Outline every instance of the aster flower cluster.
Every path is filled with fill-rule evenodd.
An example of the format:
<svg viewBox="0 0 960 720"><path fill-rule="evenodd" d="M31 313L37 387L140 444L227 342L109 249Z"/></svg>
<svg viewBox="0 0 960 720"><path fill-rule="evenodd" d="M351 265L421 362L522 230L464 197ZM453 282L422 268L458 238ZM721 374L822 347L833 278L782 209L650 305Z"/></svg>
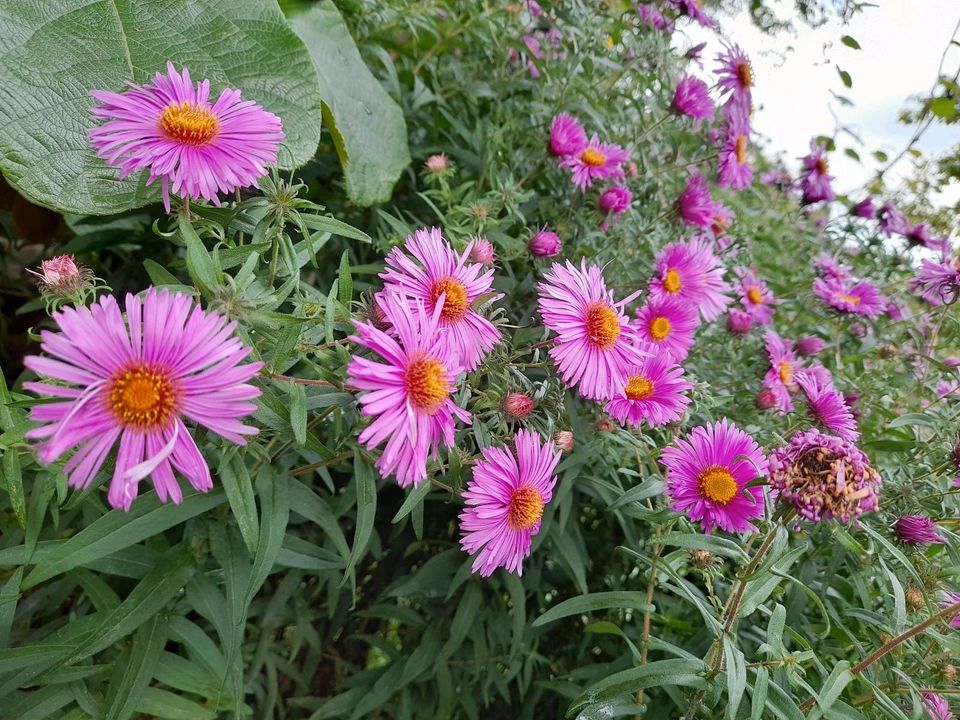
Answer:
<svg viewBox="0 0 960 720"><path fill-rule="evenodd" d="M812 282L812 290L827 306L842 314L849 314L872 318L876 317L886 312L889 302L874 284L866 280L858 280L850 275L850 268L837 262L833 257L823 254L814 261L814 266L821 275Z"/></svg>

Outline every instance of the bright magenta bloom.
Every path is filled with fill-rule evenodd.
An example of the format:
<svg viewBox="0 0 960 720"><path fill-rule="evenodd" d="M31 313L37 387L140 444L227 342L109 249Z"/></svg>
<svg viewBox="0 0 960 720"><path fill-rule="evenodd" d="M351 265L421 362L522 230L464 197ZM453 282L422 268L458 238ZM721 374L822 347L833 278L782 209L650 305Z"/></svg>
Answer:
<svg viewBox="0 0 960 720"><path fill-rule="evenodd" d="M885 313L887 301L873 284L867 281L861 281L855 284L839 280L819 278L813 281L812 289L824 302L841 313L850 313L872 318Z"/></svg>
<svg viewBox="0 0 960 720"><path fill-rule="evenodd" d="M545 326L557 333L556 343L549 351L566 383L586 398L596 400L610 400L625 384L629 368L640 363L645 354L640 350L637 330L630 325L623 308L633 297L617 302L606 286L600 268L583 260L579 270L569 262L552 264L539 285L539 307Z"/></svg>
<svg viewBox="0 0 960 720"><path fill-rule="evenodd" d="M825 342L820 338L816 336L804 336L797 341L796 346L797 351L800 355L807 356L813 356L818 354L825 348Z"/></svg>
<svg viewBox="0 0 960 720"><path fill-rule="evenodd" d="M630 190L623 186L616 185L606 189L600 196L598 200L598 207L600 211L606 213L621 214L625 212L629 209L632 199L632 194Z"/></svg>
<svg viewBox="0 0 960 720"><path fill-rule="evenodd" d="M404 243L409 256L396 246L386 257L386 271L379 276L385 281L385 289L402 290L410 303L411 314L421 307L429 314L442 304L440 324L461 365L470 373L482 362L483 358L500 340L500 333L490 321L478 314L473 306L478 297L491 294L494 270L468 261L476 241L472 241L459 256L445 240L439 228L418 229ZM494 294L491 301L501 298L503 294Z"/></svg>
<svg viewBox="0 0 960 720"><path fill-rule="evenodd" d="M551 154L559 158L580 155L587 146L587 137L583 126L571 116L565 113L561 113L554 117L551 124L549 144L549 150Z"/></svg>
<svg viewBox="0 0 960 720"><path fill-rule="evenodd" d="M679 216L687 224L706 228L711 227L715 219L717 205L714 202L710 195L706 180L702 175L694 174L689 178L685 187L678 199L677 204Z"/></svg>
<svg viewBox="0 0 960 720"><path fill-rule="evenodd" d="M836 519L842 523L847 523L864 513L878 508L878 494L881 482L879 475L870 465L867 456L852 443L813 429L794 434L789 444L774 451L770 457L770 485L779 492L780 499L793 504L801 518L813 521Z"/></svg>
<svg viewBox="0 0 960 720"><path fill-rule="evenodd" d="M740 266L734 270L740 282L741 300L745 310L759 325L770 325L773 317L773 307L779 304L764 281L760 279L754 271Z"/></svg>
<svg viewBox="0 0 960 720"><path fill-rule="evenodd" d="M765 336L765 349L771 365L763 380L763 386L773 392L777 398L776 406L781 415L793 410L793 404L789 394L797 391L796 371L803 366L803 361L798 360L794 352L792 341L780 337L777 333L770 331Z"/></svg>
<svg viewBox="0 0 960 720"><path fill-rule="evenodd" d="M267 166L277 163L277 151L284 137L280 118L249 100L242 100L238 90L224 89L215 103L209 103L210 85L208 79L193 85L187 68L177 74L172 62L167 62L167 75L156 73L152 84L142 86L132 85L123 94L96 89L90 93L100 104L91 110L95 119L108 121L89 131L91 144L108 164L120 168L121 179L133 172L149 169L148 185L160 177L165 209L170 210L170 191L185 198L201 198L220 206L218 192L227 193L241 187L254 186L267 172Z"/></svg>
<svg viewBox="0 0 960 720"><path fill-rule="evenodd" d="M941 695L934 692L926 691L921 693L923 707L927 714L931 720L955 720L955 717L950 708L949 701Z"/></svg>
<svg viewBox="0 0 960 720"><path fill-rule="evenodd" d="M828 174L829 167L826 157L826 148L821 144L811 141L811 153L803 158L804 170L800 178L800 182L804 203L813 203L821 201L829 201L835 198L831 185L832 176Z"/></svg>
<svg viewBox="0 0 960 720"><path fill-rule="evenodd" d="M753 317L749 313L735 309L731 309L728 315L727 322L727 331L734 335L745 335L753 328Z"/></svg>
<svg viewBox="0 0 960 720"><path fill-rule="evenodd" d="M873 201L873 197L869 195L868 196L853 206L851 213L855 216L867 219L872 219L876 217L877 209Z"/></svg>
<svg viewBox="0 0 960 720"><path fill-rule="evenodd" d="M731 289L723 278L724 269L705 238L696 237L685 242L671 243L661 250L655 261L656 273L650 284L650 298L674 297L696 306L704 320L709 322L717 318L732 301L727 294Z"/></svg>
<svg viewBox="0 0 960 720"><path fill-rule="evenodd" d="M924 259L915 277L907 282L909 289L930 304L936 306L954 302L960 294L960 270L955 262L936 262Z"/></svg>
<svg viewBox="0 0 960 720"><path fill-rule="evenodd" d="M751 184L753 177L753 172L746 153L749 141L750 129L749 120L745 110L741 106L734 105L727 114L726 136L719 154L718 165L718 185L736 190L743 189Z"/></svg>
<svg viewBox="0 0 960 720"><path fill-rule="evenodd" d="M684 360L694 342L694 335L699 322L696 307L681 298L664 295L649 298L647 303L637 311L635 323L639 337L662 353L668 353L677 364Z"/></svg>
<svg viewBox="0 0 960 720"><path fill-rule="evenodd" d="M477 553L471 569L485 577L491 575L498 566L522 576L522 562L530 553L532 537L539 532L543 509L552 500L552 492L556 482L555 469L562 454L551 441L546 442L534 431L520 430L514 438L514 450L489 446L482 451L482 457L474 466L472 476L463 495L467 506L460 515L461 547L466 553Z"/></svg>
<svg viewBox="0 0 960 720"><path fill-rule="evenodd" d="M709 88L705 82L692 75L686 75L677 83L671 107L674 112L694 119L694 128L698 128L703 120L712 118L714 114L714 103L709 94Z"/></svg>
<svg viewBox="0 0 960 720"><path fill-rule="evenodd" d="M757 530L750 521L764 516L764 501L761 489L745 487L753 480L768 473L768 462L756 441L725 418L711 425L695 427L685 438L676 440L675 444L663 450L660 461L667 469L666 481L672 508L699 523L708 535L715 526L729 532L745 532Z"/></svg>
<svg viewBox="0 0 960 720"><path fill-rule="evenodd" d="M561 166L571 169L573 183L583 191L590 187L595 180L619 178L625 174L620 164L629 161L629 152L619 146L600 142L595 134L584 149L577 154L565 157L561 161Z"/></svg>
<svg viewBox="0 0 960 720"><path fill-rule="evenodd" d="M546 225L532 236L528 244L528 248L534 257L553 257L560 253L562 249L562 242L559 236L555 232L548 230Z"/></svg>
<svg viewBox="0 0 960 720"><path fill-rule="evenodd" d="M376 466L384 477L394 473L402 488L426 479L426 466L429 455L436 456L440 443L453 447L456 419L470 423L470 413L456 406L451 397L457 377L462 371L457 351L443 329L443 306L436 304L430 313L400 291L389 288L378 297L378 303L397 337L392 337L371 324L356 323L356 334L350 340L379 354L385 363L355 355L347 367L347 385L360 391L359 400L363 415L375 418L357 439L372 450L387 442Z"/></svg>
<svg viewBox="0 0 960 720"><path fill-rule="evenodd" d="M34 406L31 419L45 424L27 432L27 437L45 440L38 446L38 459L48 465L76 446L77 450L63 467L72 488L85 489L101 468L118 438L120 442L107 499L113 507L129 510L138 493L139 482L149 476L161 501L181 502L182 493L173 471L182 474L197 491L206 492L213 487L209 468L183 421L184 417L241 446L258 430L240 422L256 408L250 401L260 395L259 389L246 383L262 368L262 363L238 364L251 353L233 334L236 324L216 314L205 312L188 296L150 288L143 298L127 294L125 320L114 297L105 295L91 307L67 308L53 315L61 331L41 331L41 346L46 356L27 356L24 364L35 372L69 386L30 382L23 387L61 401Z"/></svg>
<svg viewBox="0 0 960 720"><path fill-rule="evenodd" d="M609 415L622 423L638 427L644 419L652 427L677 421L682 417L691 400L684 393L693 388L693 384L683 378L683 368L677 365L669 353L652 353L639 364L629 369L626 382L616 397L606 403L605 408Z"/></svg>
<svg viewBox="0 0 960 720"><path fill-rule="evenodd" d="M717 61L721 64L716 71L719 77L718 84L723 91L731 93L728 103L733 106L737 106L749 113L752 100L751 95L754 84L754 76L752 66L747 55L737 44L725 47L725 52L718 54Z"/></svg>
<svg viewBox="0 0 960 720"><path fill-rule="evenodd" d="M796 381L807 397L810 414L816 422L843 439L854 443L859 437L855 418L843 395L835 387L828 371L824 367L821 373L805 370L796 373Z"/></svg>
<svg viewBox="0 0 960 720"><path fill-rule="evenodd" d="M945 541L939 534L936 523L928 517L920 515L907 515L899 518L894 524L894 530L897 537L902 543L920 545L941 544Z"/></svg>

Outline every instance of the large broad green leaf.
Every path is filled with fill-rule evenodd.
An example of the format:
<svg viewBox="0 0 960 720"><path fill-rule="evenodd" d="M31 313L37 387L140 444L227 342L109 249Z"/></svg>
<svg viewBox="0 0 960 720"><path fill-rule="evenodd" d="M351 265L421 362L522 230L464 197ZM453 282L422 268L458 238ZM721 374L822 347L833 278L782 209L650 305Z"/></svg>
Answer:
<svg viewBox="0 0 960 720"><path fill-rule="evenodd" d="M287 137L280 158L281 164L303 164L313 156L320 136L320 94L312 61L275 3L263 0L46 0L42 2L0 2L0 167L7 179L32 201L63 211L87 214L109 214L141 206L158 198L157 188L144 189L143 178L132 177L120 183L117 169L108 168L89 147L87 132L92 123L89 112L94 103L88 92L94 89L122 90L128 82L145 83L169 61L189 69L194 80L209 78L214 99L226 87L234 88L281 117Z"/></svg>
<svg viewBox="0 0 960 720"><path fill-rule="evenodd" d="M291 8L291 26L307 46L318 74L323 100L323 118L330 129L344 172L348 194L355 203L366 206L389 200L394 185L403 169L410 163L406 127L402 110L386 92L365 65L345 23L331 0L323 0L303 10Z"/></svg>

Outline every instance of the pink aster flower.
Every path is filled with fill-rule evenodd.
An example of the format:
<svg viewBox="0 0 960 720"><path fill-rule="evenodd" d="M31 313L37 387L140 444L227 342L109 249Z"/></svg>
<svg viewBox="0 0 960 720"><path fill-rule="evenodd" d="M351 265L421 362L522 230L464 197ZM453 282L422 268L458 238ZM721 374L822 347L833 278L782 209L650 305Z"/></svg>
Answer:
<svg viewBox="0 0 960 720"><path fill-rule="evenodd" d="M734 106L727 115L727 121L725 125L726 135L719 154L718 165L718 176L717 181L719 186L739 190L749 186L753 178L753 172L746 153L749 141L750 129L749 121L745 110L739 106Z"/></svg>
<svg viewBox="0 0 960 720"><path fill-rule="evenodd" d="M747 55L738 45L725 46L725 52L718 54L716 59L720 64L717 71L719 77L718 84L724 93L731 93L729 103L740 107L749 112L751 104L751 94L754 83L754 76L752 66Z"/></svg>
<svg viewBox="0 0 960 720"><path fill-rule="evenodd" d="M859 438L856 421L849 406L842 395L835 387L828 371L824 368L819 374L810 370L796 372L796 381L807 397L809 412L815 421L842 439L854 442Z"/></svg>
<svg viewBox="0 0 960 720"><path fill-rule="evenodd" d="M26 272L35 276L41 293L46 298L75 299L82 300L88 290L92 289L95 279L93 272L88 267L77 264L73 255L59 255L51 259L42 261L38 271L26 269Z"/></svg>
<svg viewBox="0 0 960 720"><path fill-rule="evenodd" d="M579 156L587 146L587 137L583 126L571 116L565 113L561 113L554 117L551 124L549 144L549 150L552 155L561 158L571 156Z"/></svg>
<svg viewBox="0 0 960 720"><path fill-rule="evenodd" d="M115 298L105 295L91 307L67 308L53 314L60 332L41 331L41 347L47 355L26 357L25 365L36 373L67 385L27 382L25 388L60 400L32 408L31 419L45 424L27 432L27 438L42 439L37 455L45 466L76 446L77 450L63 467L72 487L82 489L89 486L119 438L119 447L107 499L113 507L129 510L138 493L139 482L150 476L159 499L179 504L183 496L173 470L184 476L197 491L206 492L213 487L209 468L184 423L184 417L241 446L258 430L240 422L256 408L250 401L261 393L247 382L261 369L262 363L238 364L251 353L233 334L236 324L196 306L189 296L150 288L143 297L126 295L126 320Z"/></svg>
<svg viewBox="0 0 960 720"><path fill-rule="evenodd" d="M379 354L385 363L355 355L347 367L347 386L360 391L359 400L363 415L376 418L361 433L357 440L371 450L387 443L376 465L383 477L394 474L402 488L426 479L426 466L429 455L436 456L441 441L446 447L453 447L456 419L470 423L470 414L455 405L451 397L457 377L462 371L456 349L443 329L443 306L436 304L429 312L398 290L390 288L378 296L378 303L396 335L392 337L371 324L356 322L356 334L350 340Z"/></svg>
<svg viewBox="0 0 960 720"><path fill-rule="evenodd" d="M945 609L959 602L960 602L960 593L949 592L944 594L943 599L938 603L941 608ZM960 612L948 621L951 628L960 628Z"/></svg>
<svg viewBox="0 0 960 720"><path fill-rule="evenodd" d="M877 288L871 283L867 281L861 281L855 284L838 280L818 278L813 283L812 289L827 305L842 313L850 313L872 318L884 313L886 309L886 301Z"/></svg>
<svg viewBox="0 0 960 720"><path fill-rule="evenodd" d="M745 487L753 480L768 473L768 462L759 446L753 438L725 418L711 425L695 427L685 438L676 440L675 444L663 450L660 461L667 469L666 482L672 508L699 523L708 535L715 526L729 532L745 532L757 530L750 521L764 516L764 501L761 489Z"/></svg>
<svg viewBox="0 0 960 720"><path fill-rule="evenodd" d="M617 145L600 142L596 134L578 154L564 157L560 162L561 166L571 169L573 183L583 192L596 180L619 178L623 176L624 172L621 164L629 161L629 152Z"/></svg>
<svg viewBox="0 0 960 720"><path fill-rule="evenodd" d="M827 253L821 253L813 262L813 266L820 274L828 278L839 280L846 280L851 277L851 270L850 266L840 263L831 255Z"/></svg>
<svg viewBox="0 0 960 720"><path fill-rule="evenodd" d="M770 363L770 367L763 380L763 386L775 394L777 401L776 406L781 415L794 409L790 394L797 391L796 373L803 365L803 361L798 360L794 351L792 341L780 337L777 333L770 331L765 336L765 350Z"/></svg>
<svg viewBox="0 0 960 720"><path fill-rule="evenodd" d="M605 190L600 196L598 200L598 206L601 212L616 215L624 213L629 209L632 199L632 194L630 190L623 186L615 185Z"/></svg>
<svg viewBox="0 0 960 720"><path fill-rule="evenodd" d="M905 235L909 232L911 226L905 215L889 202L886 202L877 213L878 225L881 231L888 237L894 234Z"/></svg>
<svg viewBox="0 0 960 720"><path fill-rule="evenodd" d="M706 228L711 227L715 219L715 213L716 205L711 197L705 178L699 174L694 174L688 180L677 201L678 212L682 220L687 224Z"/></svg>
<svg viewBox="0 0 960 720"><path fill-rule="evenodd" d="M732 301L727 294L731 289L723 278L724 269L705 238L695 237L685 242L672 243L662 249L655 260L656 275L650 282L650 298L674 297L681 299L697 307L703 319L708 322L717 318Z"/></svg>
<svg viewBox="0 0 960 720"><path fill-rule="evenodd" d="M898 539L901 543L919 545L941 544L945 541L939 534L936 523L928 517L921 515L906 515L899 518L894 524L893 529Z"/></svg>
<svg viewBox="0 0 960 720"><path fill-rule="evenodd" d="M745 335L752 329L754 321L752 315L746 312L735 309L731 309L728 315L726 326L729 333L733 335Z"/></svg>
<svg viewBox="0 0 960 720"><path fill-rule="evenodd" d="M645 354L640 348L636 329L631 326L622 309L633 297L617 302L606 286L600 268L583 260L579 270L569 262L553 264L538 287L540 292L538 300L541 315L547 328L557 333L556 343L549 351L567 385L577 389L583 397L595 400L609 400L625 385L629 368L640 363Z"/></svg>
<svg viewBox="0 0 960 720"><path fill-rule="evenodd" d="M635 327L641 340L656 348L658 352L669 354L676 363L683 362L694 342L694 335L699 323L697 310L695 306L681 298L664 295L650 297L644 306L637 310Z"/></svg>
<svg viewBox="0 0 960 720"><path fill-rule="evenodd" d="M825 348L825 343L821 338L814 336L804 336L797 341L796 345L796 349L799 354L805 356L814 356L820 353Z"/></svg>
<svg viewBox="0 0 960 720"><path fill-rule="evenodd" d="M652 427L677 421L682 417L691 400L684 393L693 388L693 384L683 379L684 369L677 364L668 352L648 355L640 364L629 369L626 382L615 397L606 403L605 408L609 415L624 424L638 428L643 420Z"/></svg>
<svg viewBox="0 0 960 720"><path fill-rule="evenodd" d="M478 314L474 308L477 298L491 295L494 270L468 260L476 241L471 242L463 253L458 255L443 238L439 228L419 229L405 241L405 248L411 255L396 247L386 256L386 271L379 276L384 280L386 289L402 289L410 304L411 313L423 306L428 314L441 307L440 324L460 363L467 372L471 372L482 362L483 358L500 340L500 333L492 323ZM502 294L494 294L489 300L501 299Z"/></svg>
<svg viewBox="0 0 960 720"><path fill-rule="evenodd" d="M803 195L803 202L808 204L823 201L833 200L835 196L831 186L832 176L828 174L829 167L826 157L826 147L813 140L811 144L811 152L802 159L804 169L800 178L800 184Z"/></svg>
<svg viewBox="0 0 960 720"><path fill-rule="evenodd" d="M867 512L878 508L878 494L881 482L879 475L870 465L867 456L853 444L840 438L812 429L796 433L788 444L774 451L770 456L770 484L779 494L780 499L793 505L802 519L813 521L836 519L844 524Z"/></svg>
<svg viewBox="0 0 960 720"><path fill-rule="evenodd" d="M955 262L936 262L924 259L914 278L907 283L910 290L930 304L935 306L954 303L960 295L960 272Z"/></svg>
<svg viewBox="0 0 960 720"><path fill-rule="evenodd" d="M476 554L471 569L485 577L490 575L499 567L522 576L522 562L530 553L532 537L539 532L543 509L551 500L556 481L555 470L562 454L551 441L545 442L535 431L521 430L514 436L514 450L490 446L483 450L481 459L474 465L472 476L463 495L466 506L460 515L461 547L467 553Z"/></svg>
<svg viewBox="0 0 960 720"><path fill-rule="evenodd" d="M770 325L773 317L773 307L779 304L766 284L754 271L748 268L738 267L734 271L738 278L740 283L741 300L746 312L760 325Z"/></svg>
<svg viewBox="0 0 960 720"><path fill-rule="evenodd" d="M702 7L703 3L702 0L671 0L672 4L676 7L681 16L687 16L694 20L701 25L708 28L713 28L716 22L704 12Z"/></svg>
<svg viewBox="0 0 960 720"><path fill-rule="evenodd" d="M559 236L555 232L548 230L545 224L541 229L532 236L528 244L528 248L534 257L553 257L560 253L562 249L562 242Z"/></svg>
<svg viewBox="0 0 960 720"><path fill-rule="evenodd" d="M655 3L643 3L638 6L638 14L641 21L654 29L666 32L672 32L672 24L661 12Z"/></svg>
<svg viewBox="0 0 960 720"><path fill-rule="evenodd" d="M674 112L694 119L694 128L698 128L704 119L712 119L714 112L714 103L709 94L709 89L706 83L693 75L686 75L677 83L671 107Z"/></svg>
<svg viewBox="0 0 960 720"><path fill-rule="evenodd" d="M872 196L868 195L868 196L853 206L850 213L857 217L869 219L875 218L877 213L877 209L874 203Z"/></svg>
<svg viewBox="0 0 960 720"><path fill-rule="evenodd" d="M220 206L219 193L227 193L241 187L256 186L258 179L267 174L267 166L276 163L278 149L284 137L280 118L249 100L241 100L240 90L224 89L215 103L209 103L210 85L208 79L193 85L188 70L177 73L172 62L167 62L167 75L156 73L152 84L142 86L132 85L122 93L94 89L90 94L100 103L91 110L93 118L107 122L89 131L92 146L107 163L120 169L120 179L145 168L149 170L148 185L160 177L165 209L170 210L170 191L185 198L202 198Z"/></svg>
<svg viewBox="0 0 960 720"><path fill-rule="evenodd" d="M949 701L941 695L931 691L925 691L921 693L922 702L924 710L931 720L955 720L955 717L950 708Z"/></svg>

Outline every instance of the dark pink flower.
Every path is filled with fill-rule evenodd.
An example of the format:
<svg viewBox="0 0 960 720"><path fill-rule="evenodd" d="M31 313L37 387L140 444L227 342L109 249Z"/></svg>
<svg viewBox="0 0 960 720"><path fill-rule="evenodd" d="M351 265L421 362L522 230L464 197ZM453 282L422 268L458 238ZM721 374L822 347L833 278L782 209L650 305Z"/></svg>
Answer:
<svg viewBox="0 0 960 720"><path fill-rule="evenodd" d="M672 23L664 16L655 3L641 3L638 8L638 15L642 22L655 29L669 33L673 30Z"/></svg>
<svg viewBox="0 0 960 720"><path fill-rule="evenodd" d="M656 274L650 283L650 298L675 297L693 304L706 322L711 322L719 316L731 302L729 295L730 286L724 279L724 268L711 248L711 242L703 237L694 237L687 241L672 243L664 247L658 254L655 261Z"/></svg>
<svg viewBox="0 0 960 720"><path fill-rule="evenodd" d="M719 77L718 84L724 93L731 93L728 103L734 106L738 106L749 113L752 101L751 95L754 84L754 75L751 63L747 55L737 44L725 46L725 52L718 54L716 59L720 64L717 71Z"/></svg>
<svg viewBox="0 0 960 720"><path fill-rule="evenodd" d="M904 235L909 232L911 226L905 215L890 203L886 202L877 213L878 225L881 231L888 237L894 234Z"/></svg>
<svg viewBox="0 0 960 720"><path fill-rule="evenodd" d="M601 142L595 134L579 154L564 157L560 162L561 166L571 169L573 183L582 191L586 190L596 180L619 178L624 174L622 164L629 161L629 152L617 145Z"/></svg>
<svg viewBox="0 0 960 720"><path fill-rule="evenodd" d="M771 325L775 306L779 304L766 284L753 270L743 267L734 268L735 274L738 278L740 287L741 301L746 312L760 325Z"/></svg>
<svg viewBox="0 0 960 720"><path fill-rule="evenodd" d="M941 544L945 541L939 534L936 524L928 517L920 515L907 515L899 518L893 526L896 536L902 543L920 545Z"/></svg>
<svg viewBox="0 0 960 720"><path fill-rule="evenodd" d="M933 306L954 303L960 295L960 270L958 270L956 262L936 262L924 259L915 277L907 282L909 289Z"/></svg>
<svg viewBox="0 0 960 720"><path fill-rule="evenodd" d="M693 388L693 384L683 378L684 372L669 353L656 353L652 347L647 349L652 353L628 371L626 382L617 394L605 404L605 408L609 415L624 424L639 428L643 420L652 427L674 422L681 419L691 399L684 393Z"/></svg>
<svg viewBox="0 0 960 720"><path fill-rule="evenodd" d="M671 355L676 363L683 362L694 342L694 335L699 322L697 307L685 299L663 295L650 297L643 307L637 311L636 326L640 338L645 342L665 353Z"/></svg>
<svg viewBox="0 0 960 720"><path fill-rule="evenodd" d="M877 210L872 197L869 195L852 207L851 213L858 217L870 219L876 218Z"/></svg>
<svg viewBox="0 0 960 720"><path fill-rule="evenodd" d="M562 242L558 235L543 226L539 231L532 236L528 244L529 250L534 257L553 257L560 253L562 249Z"/></svg>
<svg viewBox="0 0 960 720"><path fill-rule="evenodd" d="M678 199L678 211L681 218L686 224L707 228L714 222L716 205L710 195L706 180L701 174L694 174L688 180L684 189Z"/></svg>
<svg viewBox="0 0 960 720"><path fill-rule="evenodd" d="M835 198L831 185L832 176L828 174L829 167L826 156L826 147L812 139L810 154L803 158L804 170L800 178L800 184L803 195L803 202L808 204L823 201L829 201Z"/></svg>
<svg viewBox="0 0 960 720"><path fill-rule="evenodd" d="M769 390L762 390L756 395L755 402L758 408L762 410L769 410L777 407L777 397L775 393Z"/></svg>
<svg viewBox="0 0 960 720"><path fill-rule="evenodd" d="M876 287L868 281L861 281L855 284L839 280L818 278L813 283L812 290L829 306L842 313L849 313L873 318L885 312L887 302Z"/></svg>
<svg viewBox="0 0 960 720"><path fill-rule="evenodd" d="M749 313L739 310L734 309L729 312L727 320L727 328L730 333L734 335L743 335L749 332L753 326L753 318Z"/></svg>
<svg viewBox="0 0 960 720"><path fill-rule="evenodd" d="M828 371L824 367L821 374L807 370L796 372L796 381L807 397L809 412L815 421L844 440L855 442L859 437L855 419L843 396L834 386Z"/></svg>
<svg viewBox="0 0 960 720"><path fill-rule="evenodd" d="M551 125L549 144L549 150L552 155L559 157L565 157L578 155L587 147L587 137L583 126L571 116L565 113L561 113L553 118Z"/></svg>
<svg viewBox="0 0 960 720"><path fill-rule="evenodd" d="M522 419L528 416L532 412L534 405L532 398L527 394L520 392L510 392L505 396L502 406L505 415L511 419Z"/></svg>
<svg viewBox="0 0 960 720"><path fill-rule="evenodd" d="M772 391L776 396L777 401L776 406L781 415L794 409L790 394L797 391L796 373L803 365L803 361L797 359L791 341L781 337L776 333L770 330L765 336L765 350L771 366L765 375L763 382L764 387Z"/></svg>
<svg viewBox="0 0 960 720"><path fill-rule="evenodd" d="M739 190L749 186L752 181L753 173L746 153L749 141L750 127L746 112L741 106L734 106L727 114L727 120L725 124L725 139L719 154L718 165L718 184L722 187L728 187L735 190Z"/></svg>
<svg viewBox="0 0 960 720"><path fill-rule="evenodd" d="M807 356L813 356L819 354L825 346L825 342L821 338L814 336L804 336L797 341L796 346L797 351L800 355Z"/></svg>
<svg viewBox="0 0 960 720"><path fill-rule="evenodd" d="M671 108L675 113L693 118L696 129L704 119L712 119L714 112L714 104L709 94L709 89L705 82L692 75L685 75L676 86Z"/></svg>
<svg viewBox="0 0 960 720"><path fill-rule="evenodd" d="M621 214L625 212L629 209L632 198L632 194L628 188L617 185L606 189L600 196L598 200L598 206L601 211L608 214Z"/></svg>

